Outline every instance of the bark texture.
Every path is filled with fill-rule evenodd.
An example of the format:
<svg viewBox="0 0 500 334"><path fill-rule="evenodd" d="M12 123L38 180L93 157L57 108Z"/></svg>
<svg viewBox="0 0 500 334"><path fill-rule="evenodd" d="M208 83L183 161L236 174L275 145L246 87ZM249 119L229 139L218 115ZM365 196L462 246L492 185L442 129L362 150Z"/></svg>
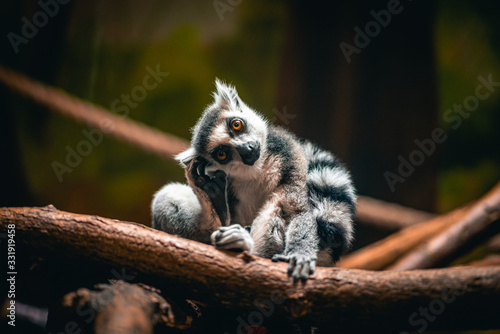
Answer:
<svg viewBox="0 0 500 334"><path fill-rule="evenodd" d="M470 268L458 268L418 271L393 271L377 272L331 268L318 268L316 273L305 283L293 283L286 273L287 263L273 263L267 259L257 258L245 253L241 254L217 250L211 246L173 236L141 225L94 216L74 214L60 211L50 206L43 208L0 208L0 232L4 232L10 224L16 224L17 247L25 247L34 252L41 249L61 253L69 257L88 259L111 266L134 268L138 272L155 277L163 284L190 298L228 309L237 310L254 310L273 317L292 319L325 328L368 329L374 326L388 330L416 329L408 319L421 308L439 302L447 310L435 321L429 321L429 328L446 329L500 328L497 306L500 299L500 267Z"/></svg>

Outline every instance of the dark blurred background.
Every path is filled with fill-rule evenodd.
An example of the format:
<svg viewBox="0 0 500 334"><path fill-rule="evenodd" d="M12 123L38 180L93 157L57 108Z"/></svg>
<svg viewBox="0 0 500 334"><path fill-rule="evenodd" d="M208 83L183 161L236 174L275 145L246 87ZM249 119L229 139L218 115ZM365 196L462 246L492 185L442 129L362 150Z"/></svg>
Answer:
<svg viewBox="0 0 500 334"><path fill-rule="evenodd" d="M210 100L216 77L235 84L243 100L272 120L336 153L352 170L359 193L433 212L443 212L478 197L500 178L500 154L498 130L500 123L500 88L485 99L460 123L446 121L447 110L475 95L479 75L500 82L500 4L494 1L341 1L331 2L240 0L200 1L116 1L87 1L5 0L0 9L0 63L45 83L59 87L72 94L123 114L130 118L184 138L190 138L189 130ZM150 224L149 206L153 193L168 181L184 181L183 170L173 162L165 161L107 135L71 172L63 173L61 183L53 169L53 162L65 163L68 147L73 150L85 138L83 131L92 128L52 112L8 90L0 83L2 181L0 206L43 206L51 204L62 210L103 216ZM444 128L447 138L403 181L388 185L387 172L398 174L399 156L407 160L418 147L414 142L431 138L435 128ZM125 102L112 103L141 85L149 70L157 67L170 75L124 112ZM23 24L43 19L44 6L53 14L30 38L23 37ZM368 25L377 16L382 23Z"/></svg>
<svg viewBox="0 0 500 334"><path fill-rule="evenodd" d="M215 77L234 84L243 100L272 120L336 153L350 168L360 194L374 197L433 212L444 212L480 196L500 179L500 86L479 89L482 94L490 93L488 98L474 100L480 77L500 83L500 5L498 1L449 0L427 1L312 1L217 0L213 1L117 0L4 0L0 9L0 64L109 109L120 115L187 139L190 130L211 98ZM151 195L166 182L184 181L183 171L179 166L109 136L91 147L90 153L58 177L53 164L67 165L68 150L76 150L87 138L84 133L95 129L37 105L30 100L7 89L0 83L0 133L1 167L0 206L43 206L52 204L60 210L89 214L149 224ZM18 318L30 313L24 332L41 332L46 319L46 309L23 310L20 302L47 307L47 292L36 288L55 277L62 282L70 273L19 277ZM169 74L136 101L123 102L121 97L139 92L147 75L156 68ZM424 154L415 141L429 143L435 130L443 129L447 139L435 144L431 154ZM474 110L465 116L453 111L456 106L472 102ZM357 247L371 230L358 226ZM420 166L400 167L401 161L412 160Z"/></svg>

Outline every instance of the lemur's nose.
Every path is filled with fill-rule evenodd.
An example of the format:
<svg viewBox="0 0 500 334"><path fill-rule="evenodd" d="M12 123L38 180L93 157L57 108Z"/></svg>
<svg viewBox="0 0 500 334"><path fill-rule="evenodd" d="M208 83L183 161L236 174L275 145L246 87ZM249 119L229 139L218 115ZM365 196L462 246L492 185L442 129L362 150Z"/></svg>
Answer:
<svg viewBox="0 0 500 334"><path fill-rule="evenodd" d="M236 148L241 157L243 162L248 165L253 165L255 162L260 156L260 145L259 143L255 141L251 141L244 144Z"/></svg>
<svg viewBox="0 0 500 334"><path fill-rule="evenodd" d="M254 141L252 142L247 143L248 150L251 151L258 150L260 147L259 143Z"/></svg>

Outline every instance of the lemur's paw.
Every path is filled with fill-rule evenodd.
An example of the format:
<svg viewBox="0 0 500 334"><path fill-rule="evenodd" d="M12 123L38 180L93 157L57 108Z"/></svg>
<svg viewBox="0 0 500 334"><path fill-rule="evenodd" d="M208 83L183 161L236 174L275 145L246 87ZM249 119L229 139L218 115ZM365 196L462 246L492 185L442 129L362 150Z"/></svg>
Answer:
<svg viewBox="0 0 500 334"><path fill-rule="evenodd" d="M211 241L214 246L221 249L237 251L246 251L251 252L253 248L254 243L248 231L239 224L233 224L235 225L226 226L222 227L218 230L212 233L211 237Z"/></svg>
<svg viewBox="0 0 500 334"><path fill-rule="evenodd" d="M192 179L197 187L201 189L212 199L220 197L224 197L225 193L226 181L226 174L222 171L216 171L209 176L205 173L205 169L208 163L206 159L198 156L193 162L191 166L190 174Z"/></svg>
<svg viewBox="0 0 500 334"><path fill-rule="evenodd" d="M310 275L314 273L316 266L316 257L310 256L311 255L297 254L284 255L282 254L276 254L272 257L272 261L276 262L278 261L289 262L288 275L292 276L293 279L296 283L300 278L302 281L306 281Z"/></svg>

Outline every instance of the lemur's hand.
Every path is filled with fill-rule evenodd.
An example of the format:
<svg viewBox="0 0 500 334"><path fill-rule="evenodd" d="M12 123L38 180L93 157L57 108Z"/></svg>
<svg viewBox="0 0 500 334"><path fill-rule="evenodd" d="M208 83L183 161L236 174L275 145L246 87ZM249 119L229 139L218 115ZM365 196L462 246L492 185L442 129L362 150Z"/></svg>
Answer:
<svg viewBox="0 0 500 334"><path fill-rule="evenodd" d="M225 197L226 178L226 174L222 171L217 171L213 173L213 176L209 176L205 173L205 169L208 163L206 159L202 157L197 157L192 163L190 167L189 173L192 180L195 186L201 189L212 199L221 197Z"/></svg>
<svg viewBox="0 0 500 334"><path fill-rule="evenodd" d="M218 248L227 250L240 251L246 251L251 252L253 248L254 243L251 237L249 232L239 224L233 224L235 225L226 226L222 227L218 230L212 233L211 238L212 244Z"/></svg>
<svg viewBox="0 0 500 334"><path fill-rule="evenodd" d="M226 200L226 174L222 171L216 171L210 176L205 173L205 169L208 163L206 159L202 157L196 157L188 166L186 170L186 176L192 188L193 188L202 202L201 197L207 196L212 205L212 206L219 218L222 225L226 224L229 216Z"/></svg>
<svg viewBox="0 0 500 334"><path fill-rule="evenodd" d="M305 281L308 279L309 275L314 273L316 265L316 257L304 254L297 253L293 253L288 255L276 254L272 257L272 261L276 262L278 261L289 262L288 275L292 275L292 277L295 282L299 280Z"/></svg>

